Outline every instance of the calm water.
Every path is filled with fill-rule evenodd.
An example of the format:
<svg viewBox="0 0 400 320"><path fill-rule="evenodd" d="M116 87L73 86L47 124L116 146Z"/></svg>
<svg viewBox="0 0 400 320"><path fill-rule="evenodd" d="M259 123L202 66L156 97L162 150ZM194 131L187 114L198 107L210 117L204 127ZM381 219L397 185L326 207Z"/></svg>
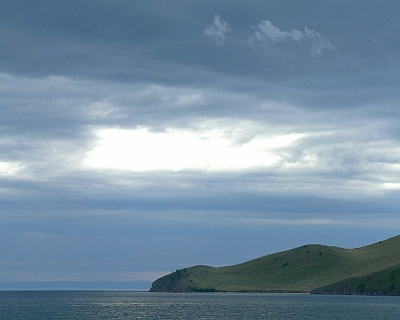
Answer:
<svg viewBox="0 0 400 320"><path fill-rule="evenodd" d="M175 294L135 292L89 291L2 291L0 295L0 319L26 320L31 319L336 319L400 319L400 297L341 296L306 295L262 294L222 294L216 293L206 294Z"/></svg>

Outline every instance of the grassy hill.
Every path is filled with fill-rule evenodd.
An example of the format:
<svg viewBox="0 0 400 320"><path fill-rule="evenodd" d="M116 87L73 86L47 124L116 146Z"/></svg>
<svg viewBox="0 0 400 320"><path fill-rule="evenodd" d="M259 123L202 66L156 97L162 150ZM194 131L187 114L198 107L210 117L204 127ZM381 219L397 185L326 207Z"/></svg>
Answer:
<svg viewBox="0 0 400 320"><path fill-rule="evenodd" d="M315 289L310 293L335 294L357 294L380 295L393 295L400 296L400 266L390 268L364 276L348 278L320 288Z"/></svg>
<svg viewBox="0 0 400 320"><path fill-rule="evenodd" d="M216 268L207 266L196 266L176 271L155 281L150 291L179 292L202 291L257 292L300 292L329 293L396 294L396 287L400 288L400 235L388 240L356 249L349 249L320 245L307 245L286 251L268 255L237 265Z"/></svg>

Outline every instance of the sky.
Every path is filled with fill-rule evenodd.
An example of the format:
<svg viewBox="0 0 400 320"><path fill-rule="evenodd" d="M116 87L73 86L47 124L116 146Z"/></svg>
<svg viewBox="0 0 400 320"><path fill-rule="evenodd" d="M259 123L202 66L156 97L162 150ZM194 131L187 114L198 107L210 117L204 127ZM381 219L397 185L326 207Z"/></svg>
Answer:
<svg viewBox="0 0 400 320"><path fill-rule="evenodd" d="M312 243L354 248L387 239L400 233L400 54L400 2L396 0L280 1L276 0L252 1L226 0L157 1L3 0L0 4L0 288L55 281L86 283L100 281L142 283L149 288L151 282L174 270L202 264L218 267L239 263L268 254Z"/></svg>

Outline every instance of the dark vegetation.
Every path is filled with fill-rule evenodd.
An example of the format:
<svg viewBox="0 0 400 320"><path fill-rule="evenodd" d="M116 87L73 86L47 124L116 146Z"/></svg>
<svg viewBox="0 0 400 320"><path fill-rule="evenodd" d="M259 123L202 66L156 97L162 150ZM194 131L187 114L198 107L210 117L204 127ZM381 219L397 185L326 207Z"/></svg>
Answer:
<svg viewBox="0 0 400 320"><path fill-rule="evenodd" d="M150 291L176 292L294 292L340 294L400 295L400 236L398 236L363 248L349 249L320 245L308 245L286 251L265 256L237 265L217 268L206 266L199 266L178 270L155 281Z"/></svg>

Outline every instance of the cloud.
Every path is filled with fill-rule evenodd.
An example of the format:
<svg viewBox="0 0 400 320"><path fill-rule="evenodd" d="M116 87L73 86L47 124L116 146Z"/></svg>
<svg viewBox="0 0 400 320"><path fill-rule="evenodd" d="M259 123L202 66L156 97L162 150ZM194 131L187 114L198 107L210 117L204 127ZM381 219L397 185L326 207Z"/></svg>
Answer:
<svg viewBox="0 0 400 320"><path fill-rule="evenodd" d="M283 31L272 23L270 20L263 20L254 30L254 34L247 39L252 44L260 43L261 44L268 44L292 42L300 43L301 42L308 42L311 48L310 50L312 56L322 55L322 50L333 50L334 46L318 32L305 26L304 31L293 29L290 31ZM217 45L222 45L227 41L226 34L233 31L228 26L225 20L218 15L215 15L213 24L207 27L204 32L204 35L211 37L216 41ZM236 40L236 43L245 43L240 40Z"/></svg>
<svg viewBox="0 0 400 320"><path fill-rule="evenodd" d="M0 161L0 176L11 176L16 174L21 170L23 169L23 165L17 162L10 162Z"/></svg>
<svg viewBox="0 0 400 320"><path fill-rule="evenodd" d="M240 144L235 143L236 134L233 130L227 135L229 128L217 127L213 128L206 128L200 131L174 128L169 128L164 132L150 132L147 127L134 130L106 129L97 133L101 141L95 149L89 152L85 164L90 167L98 168L121 169L135 171L167 170L180 171L184 169L214 171L230 171L266 167L270 166L280 160L279 153L283 149L287 148L295 141L301 138L301 134L266 136L256 136L246 143ZM245 128L245 124L241 123L240 127Z"/></svg>
<svg viewBox="0 0 400 320"><path fill-rule="evenodd" d="M309 29L305 26L305 33L304 33L307 39L311 40L311 54L312 56L321 55L323 49L333 50L334 46L317 32L315 30Z"/></svg>
<svg viewBox="0 0 400 320"><path fill-rule="evenodd" d="M20 181L20 187L23 180L36 181L35 194L55 188L45 185L38 186L43 182L59 184L61 178L66 180L63 186L72 183L71 189L80 188L91 180L99 179L94 185L113 184L110 172L117 170L146 173L142 180L151 180L150 175L154 173L160 182L160 173L154 171L180 172L186 183L195 177L183 173L189 170L225 174L237 172L250 175L257 169L267 182L254 186L253 190L309 193L337 197L370 194L380 195L398 189L398 154L397 142L386 137L387 132L396 129L396 121L386 115L373 113L375 121L368 123L373 110L348 109L341 115L334 107L328 110L296 107L295 100L303 101L308 94L325 95L320 89L317 94L298 86L296 91L288 83L270 88L257 83L271 99L252 91L239 91L236 87L228 88L230 79L223 82L227 87L178 87L159 84L126 84L52 77L37 79L10 76L2 74L0 80L3 85L2 98L1 123L5 127L1 141L0 178L9 183L10 178ZM288 92L293 93L285 95L286 102L271 100L273 94ZM302 138L285 145L284 142L296 134L305 134ZM242 183L238 180L228 184L246 188L254 185ZM8 191L3 189L5 195L17 189L15 182ZM346 97L344 89L336 95ZM279 142L279 147L270 148L274 142ZM270 174L281 178L271 180ZM130 185L137 186L131 179ZM104 182L100 176L107 176Z"/></svg>
<svg viewBox="0 0 400 320"><path fill-rule="evenodd" d="M215 40L218 45L222 45L226 40L226 34L231 31L228 26L226 22L218 15L215 15L213 24L207 27L204 32L204 35L209 36L215 39Z"/></svg>
<svg viewBox="0 0 400 320"><path fill-rule="evenodd" d="M258 42L259 43L284 43L290 41L298 42L305 41L310 42L311 48L311 56L321 55L323 49L333 50L334 49L333 45L318 33L314 30L310 29L306 27L304 32L294 29L290 32L285 31L281 31L278 27L274 26L269 20L263 20L257 27L253 35L249 38L249 42L253 44Z"/></svg>
<svg viewBox="0 0 400 320"><path fill-rule="evenodd" d="M289 41L294 41L298 42L304 39L304 34L298 30L294 29L290 32L282 31L277 27L272 24L269 20L265 20L260 23L255 31L254 35L249 38L249 42L253 43L257 41L261 42L265 42L267 41L273 43L277 42L282 43Z"/></svg>
<svg viewBox="0 0 400 320"><path fill-rule="evenodd" d="M261 8L257 3L234 0L215 3L173 1L167 9L150 2L117 1L98 6L94 1L84 5L77 1L42 5L36 3L22 6L0 0L0 53L0 233L1 279L10 279L12 272L27 272L27 277L15 274L14 280L29 278L34 273L48 279L88 280L96 278L122 280L157 278L152 272L181 268L183 264L227 264L244 261L266 251L287 249L302 242L319 242L349 245L348 239L363 245L398 232L400 175L398 61L398 44L394 42L389 28L391 5L375 5L376 19L368 25L372 6L359 5L356 13L348 3L341 2L329 7L317 1L310 7L281 4ZM327 55L334 48L327 38L346 49ZM314 56L325 54L324 59L310 59ZM370 41L379 39L379 47Z"/></svg>

